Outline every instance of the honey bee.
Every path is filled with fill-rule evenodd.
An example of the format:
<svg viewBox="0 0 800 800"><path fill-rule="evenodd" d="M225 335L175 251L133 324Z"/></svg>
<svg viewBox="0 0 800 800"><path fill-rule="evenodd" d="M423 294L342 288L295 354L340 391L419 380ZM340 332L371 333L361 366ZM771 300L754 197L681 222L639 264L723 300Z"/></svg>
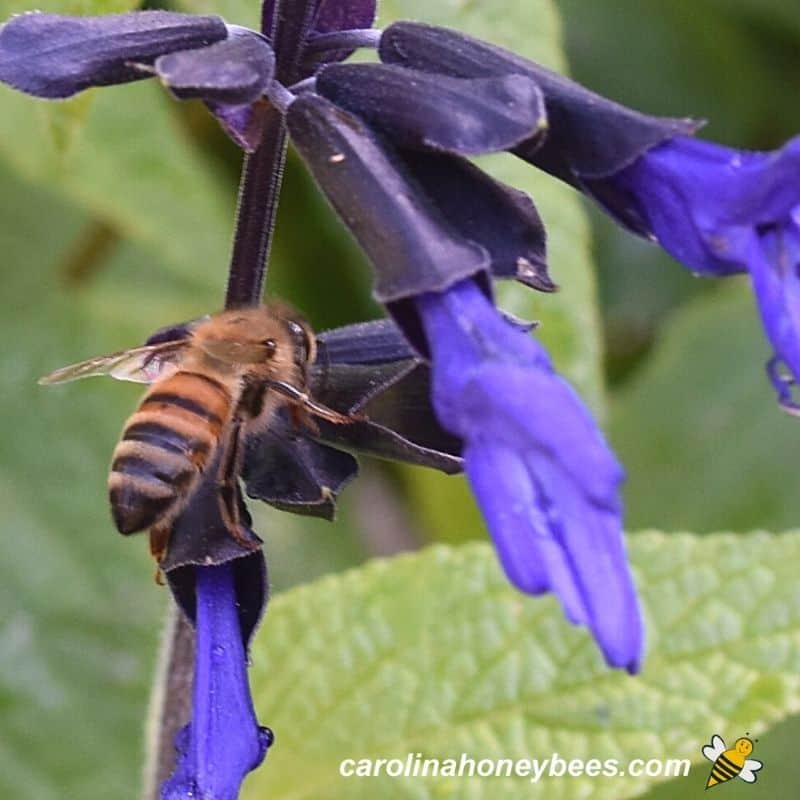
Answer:
<svg viewBox="0 0 800 800"><path fill-rule="evenodd" d="M222 517L231 536L247 548L255 546L240 524L236 482L240 471L246 436L266 429L279 407L288 406L293 422L314 428L313 416L335 423L348 423L355 419L314 402L307 390L308 369L316 357L316 340L308 324L288 307L274 304L222 312L195 322L181 332L183 336L69 365L40 379L40 384L51 385L97 375L109 375L118 379L151 384L134 414L127 420L112 459L108 488L113 521L123 535L150 529L150 549L159 564L166 554L172 524L186 507L206 468L218 463L217 488Z"/></svg>
<svg viewBox="0 0 800 800"><path fill-rule="evenodd" d="M710 743L702 748L702 753L709 761L713 762L711 771L707 780L706 789L737 777L749 783L754 783L757 779L756 772L764 766L760 760L747 758L752 754L754 747L754 741L746 736L737 739L732 748L727 749L724 741L719 735L714 735Z"/></svg>

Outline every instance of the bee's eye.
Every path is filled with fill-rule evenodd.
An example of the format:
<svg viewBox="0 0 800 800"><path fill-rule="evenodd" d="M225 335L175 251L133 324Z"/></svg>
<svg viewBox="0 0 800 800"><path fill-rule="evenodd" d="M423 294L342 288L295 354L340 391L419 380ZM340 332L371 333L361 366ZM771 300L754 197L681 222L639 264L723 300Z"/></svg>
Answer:
<svg viewBox="0 0 800 800"><path fill-rule="evenodd" d="M267 352L266 356L268 359L273 357L277 349L277 344L275 340L271 338L268 338L262 341L262 345L266 348Z"/></svg>

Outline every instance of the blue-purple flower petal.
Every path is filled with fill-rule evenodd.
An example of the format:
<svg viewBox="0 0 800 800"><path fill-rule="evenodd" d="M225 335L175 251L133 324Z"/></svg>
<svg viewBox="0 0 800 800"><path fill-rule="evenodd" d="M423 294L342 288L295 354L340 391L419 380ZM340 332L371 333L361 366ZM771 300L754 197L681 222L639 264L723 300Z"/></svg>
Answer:
<svg viewBox="0 0 800 800"><path fill-rule="evenodd" d="M486 321L481 322L481 337L494 336L496 342L504 342L518 360L505 358L494 353L484 353L479 376L463 398L453 397L459 405L449 410L450 419L457 419L460 425L470 426L482 419L487 409L492 408L498 416L497 424L485 421L495 440L510 445L524 439L543 457L558 460L569 478L581 483L583 490L598 502L607 502L624 478L624 471L611 453L589 412L566 381L555 373L543 350L539 361L524 358L521 343L529 340L497 315L493 329L486 331ZM552 420L569 419L569 424L554 425ZM527 350L538 349L534 340L530 340L533 346Z"/></svg>
<svg viewBox="0 0 800 800"><path fill-rule="evenodd" d="M0 28L0 81L26 93L45 98L66 98L86 88L134 81L149 76L136 65L151 65L157 57L167 53L208 46L227 37L228 29L220 17L192 15L161 11L144 11L99 17L73 17L33 12L14 17Z"/></svg>
<svg viewBox="0 0 800 800"><path fill-rule="evenodd" d="M535 594L550 590L557 594L569 620L589 626L610 665L636 671L640 666L643 644L642 624L636 595L625 555L619 489L624 473L577 395L553 370L549 359L537 342L502 318L474 281L462 282L441 293L419 296L416 301L432 355L434 406L442 424L465 441L465 469L486 520L502 563L511 581L523 591Z"/></svg>
<svg viewBox="0 0 800 800"><path fill-rule="evenodd" d="M748 262L752 283L765 329L777 357L790 371L793 383L800 383L800 205L783 226L763 231L760 237L753 236L750 243ZM798 413L797 401L791 399L791 393L782 398L779 390L779 399L786 409L794 413Z"/></svg>
<svg viewBox="0 0 800 800"><path fill-rule="evenodd" d="M162 785L161 800L185 800L203 798L210 800L237 800L242 782L247 774L261 763L272 740L271 732L258 726L248 685L246 656L238 619L233 565L225 564L218 567L196 567L197 600L195 668L193 686L192 721L177 737L178 762L174 774Z"/></svg>
<svg viewBox="0 0 800 800"><path fill-rule="evenodd" d="M549 527L524 458L513 448L478 438L469 445L465 453L465 468L474 494L483 511L502 564L510 580L524 592L536 595L549 591L557 592L568 618L575 624L586 623L588 616L580 591L565 559L563 550L558 541L549 534Z"/></svg>
<svg viewBox="0 0 800 800"><path fill-rule="evenodd" d="M800 378L800 216L800 137L791 141L778 151L767 153L739 151L681 136L653 148L615 176L586 184L612 215L619 218L632 214L640 220L645 232L688 268L699 274L719 276L749 271L766 332L778 359L788 367L796 383Z"/></svg>
<svg viewBox="0 0 800 800"><path fill-rule="evenodd" d="M783 175L790 181L786 160L771 158L765 154L743 152L686 137L678 137L653 148L631 165L611 178L587 182L587 188L595 194L609 213L621 219L632 212L642 222L645 231L678 260L699 274L722 275L747 271L738 246L755 225L786 215L791 205L781 201L781 193L773 192L776 179ZM800 200L800 191L795 189L794 205ZM800 179L800 171L795 167L796 180Z"/></svg>

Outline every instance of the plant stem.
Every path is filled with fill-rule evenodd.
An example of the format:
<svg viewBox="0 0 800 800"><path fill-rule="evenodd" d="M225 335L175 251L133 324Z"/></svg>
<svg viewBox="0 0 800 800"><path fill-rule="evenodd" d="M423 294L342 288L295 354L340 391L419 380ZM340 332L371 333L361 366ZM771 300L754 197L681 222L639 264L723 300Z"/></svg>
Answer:
<svg viewBox="0 0 800 800"><path fill-rule="evenodd" d="M286 154L287 138L284 119L277 109L271 108L266 112L261 143L254 153L245 158L241 178L235 230L226 297L226 308L254 305L260 301L272 242ZM276 79L285 86L295 83L300 77L300 62L305 41L316 14L318 0L279 0L274 22L274 30L262 31L273 40L276 57Z"/></svg>
<svg viewBox="0 0 800 800"><path fill-rule="evenodd" d="M277 211L286 152L286 132L283 117L277 109L269 108L266 113L261 144L255 152L245 158L241 178L235 230L225 303L226 308L238 307L258 304L261 298Z"/></svg>
<svg viewBox="0 0 800 800"><path fill-rule="evenodd" d="M288 87L300 79L301 59L304 53L306 41L312 28L319 4L319 0L279 0L275 20L275 30L271 33L276 55L276 79ZM267 36L270 32L262 31Z"/></svg>

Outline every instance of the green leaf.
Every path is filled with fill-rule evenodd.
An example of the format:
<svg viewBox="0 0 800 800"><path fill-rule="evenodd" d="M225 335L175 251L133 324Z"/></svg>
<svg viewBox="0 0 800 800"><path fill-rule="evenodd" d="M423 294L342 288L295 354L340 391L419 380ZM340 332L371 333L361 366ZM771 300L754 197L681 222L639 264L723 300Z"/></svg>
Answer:
<svg viewBox="0 0 800 800"><path fill-rule="evenodd" d="M700 763L692 772L707 770L699 750L716 733L734 739L748 730L755 735L800 707L800 591L795 580L800 560L800 533L693 536L650 532L630 536L630 552L647 619L648 649L643 673L638 678L606 668L587 631L568 625L553 597L525 598L508 585L488 544L476 543L456 548L440 546L324 579L276 597L253 652L252 683L260 720L275 730L277 743L265 763L245 784L244 800L269 797L275 800L462 797L516 798L521 796L623 800L644 791L654 781L639 777L545 779L535 788L527 779L341 778L338 764L345 758L401 758L420 752L423 758L546 758L555 751L564 758L687 758Z"/></svg>
<svg viewBox="0 0 800 800"><path fill-rule="evenodd" d="M800 516L800 502L793 470L800 444L799 421L780 410L763 367L770 355L747 278L732 278L673 315L652 358L618 395L612 404L611 440L628 472L626 495L629 527L658 525L666 530L688 528L698 531L759 528L781 529L795 524Z"/></svg>
<svg viewBox="0 0 800 800"><path fill-rule="evenodd" d="M228 185L193 145L161 88L153 82L92 90L92 103L80 108L86 119L79 134L63 112L60 126L54 128L49 105L0 86L0 159L30 181L44 185L116 229L122 235L148 248L152 254L202 291L224 285L234 209L235 189L232 180Z"/></svg>

